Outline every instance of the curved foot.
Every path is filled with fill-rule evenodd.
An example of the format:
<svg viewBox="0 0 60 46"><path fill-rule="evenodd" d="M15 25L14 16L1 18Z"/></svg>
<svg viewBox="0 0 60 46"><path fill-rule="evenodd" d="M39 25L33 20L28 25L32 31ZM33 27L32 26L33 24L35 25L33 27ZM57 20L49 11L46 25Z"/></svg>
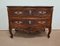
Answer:
<svg viewBox="0 0 60 46"><path fill-rule="evenodd" d="M13 36L10 36L10 38L13 38Z"/></svg>
<svg viewBox="0 0 60 46"><path fill-rule="evenodd" d="M49 38L50 38L49 34L48 37Z"/></svg>
<svg viewBox="0 0 60 46"><path fill-rule="evenodd" d="M48 38L50 38L51 28L50 26L48 34Z"/></svg>

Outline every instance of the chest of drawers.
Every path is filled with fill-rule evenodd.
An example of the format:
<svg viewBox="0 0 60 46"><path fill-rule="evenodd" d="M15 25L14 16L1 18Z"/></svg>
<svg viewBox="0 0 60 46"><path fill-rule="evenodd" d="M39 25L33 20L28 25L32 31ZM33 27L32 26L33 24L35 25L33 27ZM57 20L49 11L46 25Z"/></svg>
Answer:
<svg viewBox="0 0 60 46"><path fill-rule="evenodd" d="M11 35L11 38L13 38L13 36L12 29L15 28L13 29L18 29L19 27L20 31L31 32L35 32L41 29L49 28L48 29L48 35L47 35L49 39L51 31L52 18L53 6L7 6L8 13L9 25L9 31Z"/></svg>

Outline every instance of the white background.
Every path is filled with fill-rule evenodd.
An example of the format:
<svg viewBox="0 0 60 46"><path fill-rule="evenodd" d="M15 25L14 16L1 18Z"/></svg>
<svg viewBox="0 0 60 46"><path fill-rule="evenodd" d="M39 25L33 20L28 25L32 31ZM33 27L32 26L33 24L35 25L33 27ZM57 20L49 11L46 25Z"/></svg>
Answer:
<svg viewBox="0 0 60 46"><path fill-rule="evenodd" d="M60 2L59 0L0 0L0 30L8 30L9 25L8 24L8 20L7 7L5 6L54 6L53 17L52 25L52 29L60 29L60 4L59 6Z"/></svg>

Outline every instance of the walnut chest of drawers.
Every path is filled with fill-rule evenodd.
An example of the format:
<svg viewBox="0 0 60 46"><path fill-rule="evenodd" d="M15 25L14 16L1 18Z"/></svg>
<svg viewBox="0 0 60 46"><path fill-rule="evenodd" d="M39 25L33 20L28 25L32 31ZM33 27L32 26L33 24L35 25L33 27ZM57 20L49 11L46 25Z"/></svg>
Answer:
<svg viewBox="0 0 60 46"><path fill-rule="evenodd" d="M10 37L13 38L13 34L12 31L13 27L15 29L20 29L20 31L31 32L35 32L41 30L39 29L43 29L48 28L48 35L47 33L48 39L50 37L51 29L52 22L52 18L53 6L7 6L8 13L9 25L9 31L11 35Z"/></svg>

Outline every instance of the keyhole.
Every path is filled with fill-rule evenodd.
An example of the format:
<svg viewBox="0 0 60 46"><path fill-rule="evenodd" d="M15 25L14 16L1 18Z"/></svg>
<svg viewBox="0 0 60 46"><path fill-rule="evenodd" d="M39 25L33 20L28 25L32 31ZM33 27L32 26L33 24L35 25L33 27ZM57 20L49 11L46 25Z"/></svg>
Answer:
<svg viewBox="0 0 60 46"><path fill-rule="evenodd" d="M30 9L29 12L31 16L32 11Z"/></svg>
<svg viewBox="0 0 60 46"><path fill-rule="evenodd" d="M29 24L31 24L31 21L29 21Z"/></svg>

